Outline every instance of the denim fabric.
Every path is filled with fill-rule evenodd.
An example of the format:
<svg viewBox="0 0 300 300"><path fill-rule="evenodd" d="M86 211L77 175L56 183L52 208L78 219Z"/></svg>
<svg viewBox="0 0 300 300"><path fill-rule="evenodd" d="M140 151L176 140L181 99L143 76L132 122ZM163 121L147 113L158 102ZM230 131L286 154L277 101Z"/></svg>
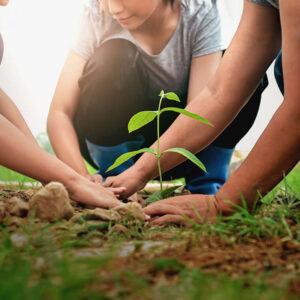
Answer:
<svg viewBox="0 0 300 300"><path fill-rule="evenodd" d="M97 173L102 175L104 177L113 176L117 175L121 173L133 165L135 161L134 158L128 160L118 167L106 173L106 171L114 162L119 156L128 152L135 151L141 149L145 141L144 137L138 136L136 140L134 141L123 142L123 143L110 147L108 147L97 145L91 142L86 139L87 147L89 151L91 157L99 169Z"/></svg>
<svg viewBox="0 0 300 300"><path fill-rule="evenodd" d="M276 59L274 67L274 73L277 84L282 94L284 95L284 82L283 78L282 61L282 51L280 51L280 52Z"/></svg>

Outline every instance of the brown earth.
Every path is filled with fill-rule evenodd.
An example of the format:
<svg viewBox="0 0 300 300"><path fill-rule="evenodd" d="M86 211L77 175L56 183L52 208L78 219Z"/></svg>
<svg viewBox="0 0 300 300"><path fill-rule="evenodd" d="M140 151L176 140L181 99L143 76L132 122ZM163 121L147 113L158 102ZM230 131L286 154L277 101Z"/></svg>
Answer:
<svg viewBox="0 0 300 300"><path fill-rule="evenodd" d="M290 279L289 293L300 297L300 244L291 238L287 237L282 238L278 237L248 239L195 233L191 231L181 233L179 229L173 227L166 230L151 230L146 222L142 243L149 241L161 241L162 245L153 244L153 248L144 248L139 244L125 256L117 256L108 267L126 271L130 270L155 285L161 280L174 284L178 283L181 266L189 269L200 268L203 273L216 274L224 273L233 278L238 278L252 272L258 276L270 270L272 275L266 276L266 284L277 286ZM28 220L31 210L35 212L36 223L41 222L52 222L62 219L70 220L64 225L60 225L53 230L57 232L61 230L69 231L73 226L78 225L78 231L73 232L74 238L86 233L86 227L79 228L83 222L91 225L104 224L111 222L116 224L109 229L108 236L117 235L122 235L132 240L131 229L119 223L123 221L129 222L136 221L145 222L145 216L139 203L130 202L113 210L97 209L87 209L82 206L69 200L67 192L62 185L53 182L39 191L30 190L26 191L0 190L0 225L8 225L12 231ZM155 268L153 260L162 259L178 261L177 264L160 269ZM83 248L97 254L96 248L98 242L94 242L91 238L91 245ZM14 235L16 246L21 247L25 237L21 235ZM101 283L101 287L111 288L111 281L107 280ZM108 226L97 226L98 231L107 231Z"/></svg>

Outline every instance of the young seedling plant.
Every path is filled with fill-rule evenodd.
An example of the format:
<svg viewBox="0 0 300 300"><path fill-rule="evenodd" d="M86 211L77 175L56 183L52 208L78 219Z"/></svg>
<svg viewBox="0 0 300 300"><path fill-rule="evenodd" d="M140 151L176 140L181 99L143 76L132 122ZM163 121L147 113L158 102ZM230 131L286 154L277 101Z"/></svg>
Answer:
<svg viewBox="0 0 300 300"><path fill-rule="evenodd" d="M192 118L210 126L213 126L209 121L198 115L190 112L184 109L179 108L175 107L166 107L161 109L163 99L167 99L175 101L180 102L179 98L175 93L171 92L166 93L162 90L159 95L160 99L157 111L142 111L134 115L130 120L128 124L128 129L130 133L144 126L152 121L156 118L157 124L157 147L156 151L150 148L144 148L139 150L126 153L118 157L115 161L106 171L107 172L119 166L126 161L135 156L139 154L147 152L151 153L156 156L158 165L159 178L160 184L160 194L163 199L162 178L162 174L160 160L163 155L168 152L174 152L182 155L188 159L195 164L205 172L207 171L204 165L194 154L187 150L183 148L171 148L161 152L160 149L160 118L161 114L167 111L171 111L179 113Z"/></svg>

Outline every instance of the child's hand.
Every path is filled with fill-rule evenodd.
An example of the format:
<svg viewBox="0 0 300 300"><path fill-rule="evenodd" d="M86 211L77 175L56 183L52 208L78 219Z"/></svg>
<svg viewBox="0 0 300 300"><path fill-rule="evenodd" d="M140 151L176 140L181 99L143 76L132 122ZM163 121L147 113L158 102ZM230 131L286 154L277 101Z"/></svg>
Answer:
<svg viewBox="0 0 300 300"><path fill-rule="evenodd" d="M120 175L112 177L108 177L106 180L103 184L104 187L112 188L119 187L125 187L125 190L120 194L122 198L127 198L143 188L146 185L147 181L144 181L133 166L122 173Z"/></svg>
<svg viewBox="0 0 300 300"><path fill-rule="evenodd" d="M83 176L88 179L90 181L97 184L101 184L103 183L103 179L101 175L99 174L90 174Z"/></svg>

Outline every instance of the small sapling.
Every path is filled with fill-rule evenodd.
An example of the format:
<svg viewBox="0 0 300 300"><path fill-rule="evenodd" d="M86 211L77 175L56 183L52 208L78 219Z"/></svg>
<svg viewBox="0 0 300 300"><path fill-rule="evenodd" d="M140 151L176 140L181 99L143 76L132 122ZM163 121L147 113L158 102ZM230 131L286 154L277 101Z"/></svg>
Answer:
<svg viewBox="0 0 300 300"><path fill-rule="evenodd" d="M162 174L160 160L163 155L168 152L174 152L182 155L191 161L195 164L205 172L207 171L203 163L193 154L189 151L183 148L171 148L164 151L160 153L160 118L161 114L167 111L172 111L190 117L210 126L213 126L209 121L198 115L190 112L184 109L179 108L175 107L168 107L161 109L163 99L167 99L175 101L180 102L179 97L174 92L165 93L162 90L159 95L160 99L158 109L157 111L142 111L134 115L130 120L128 124L128 129L130 133L144 126L152 121L156 118L157 122L157 149L145 148L139 150L126 153L118 157L113 164L105 171L107 172L117 167L129 159L139 154L147 152L151 153L156 156L158 164L158 168L160 183L160 191L162 194Z"/></svg>

